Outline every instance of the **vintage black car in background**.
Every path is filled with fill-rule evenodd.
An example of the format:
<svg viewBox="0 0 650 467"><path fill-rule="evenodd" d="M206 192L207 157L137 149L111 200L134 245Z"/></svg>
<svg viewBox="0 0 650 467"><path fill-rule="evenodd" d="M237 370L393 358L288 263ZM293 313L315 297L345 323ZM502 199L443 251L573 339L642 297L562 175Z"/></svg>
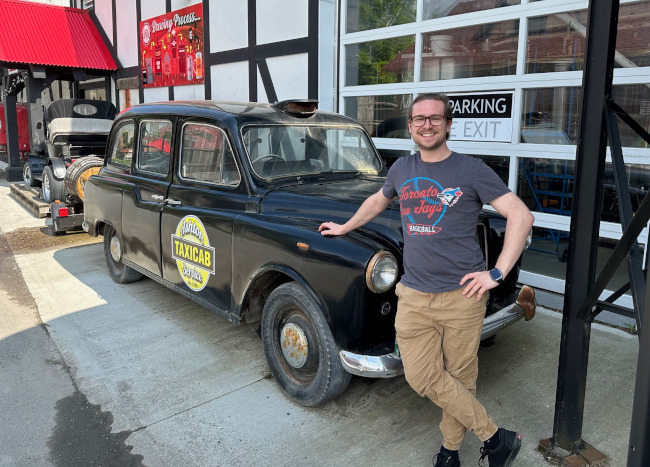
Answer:
<svg viewBox="0 0 650 467"><path fill-rule="evenodd" d="M383 183L386 169L365 130L356 121L336 114L317 111L313 100L269 104L198 101L138 105L120 114L113 124L103 168L85 186L85 228L91 236L104 235L104 252L110 274L117 283L133 282L146 275L236 323L247 323L258 327L272 374L287 395L302 405L314 406L338 396L348 385L353 374L369 377L391 377L402 373L401 361L395 349L394 321L397 303L394 288L401 271L402 230L397 202L372 223L343 237L323 237L317 230L322 221L346 222L368 195L377 191ZM534 315L534 293L526 286L518 305L517 266L502 285L492 291L482 336L489 337L499 329L525 316L528 320ZM502 246L506 220L486 211L477 226L477 239L485 253L488 266L492 267Z"/></svg>

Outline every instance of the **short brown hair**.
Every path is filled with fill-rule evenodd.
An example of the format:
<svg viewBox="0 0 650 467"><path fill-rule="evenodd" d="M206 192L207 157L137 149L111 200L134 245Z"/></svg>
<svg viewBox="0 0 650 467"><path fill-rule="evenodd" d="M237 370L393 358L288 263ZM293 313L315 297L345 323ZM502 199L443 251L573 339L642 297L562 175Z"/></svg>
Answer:
<svg viewBox="0 0 650 467"><path fill-rule="evenodd" d="M427 100L435 100L439 101L443 103L445 108L445 112L444 117L450 122L453 118L452 105L447 95L442 93L422 93L417 96L413 101L408 110L408 116L409 120L412 116L413 110L414 105L419 102Z"/></svg>

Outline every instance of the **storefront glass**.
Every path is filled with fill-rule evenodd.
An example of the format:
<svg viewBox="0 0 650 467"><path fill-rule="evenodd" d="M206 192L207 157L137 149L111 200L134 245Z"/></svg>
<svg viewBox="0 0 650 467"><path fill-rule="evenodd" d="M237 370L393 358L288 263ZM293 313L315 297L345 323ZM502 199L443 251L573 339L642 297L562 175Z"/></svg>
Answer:
<svg viewBox="0 0 650 467"><path fill-rule="evenodd" d="M647 132L650 133L650 84L633 85L614 86L612 92L612 99ZM622 147L649 148L650 144L644 140L626 124L618 118L618 125Z"/></svg>
<svg viewBox="0 0 650 467"><path fill-rule="evenodd" d="M547 16L530 18L528 22L528 31L526 73L539 73L582 70L584 66L584 57L586 42L587 9L577 12L559 13Z"/></svg>
<svg viewBox="0 0 650 467"><path fill-rule="evenodd" d="M507 186L509 178L509 170L510 158L502 156L480 155L472 155L475 157L482 159L488 166L492 168L503 181Z"/></svg>
<svg viewBox="0 0 650 467"><path fill-rule="evenodd" d="M416 21L416 0L348 0L346 12L346 32L349 33L387 27Z"/></svg>
<svg viewBox="0 0 650 467"><path fill-rule="evenodd" d="M349 45L345 47L346 59L346 86L377 84L408 82L413 82L414 50L415 35Z"/></svg>
<svg viewBox="0 0 650 467"><path fill-rule="evenodd" d="M578 138L582 100L581 88L573 87L554 88L529 89L523 91L521 142L539 144L575 144ZM613 86L612 95L614 101L640 125L645 131L650 132L650 86L645 85L625 85ZM649 148L648 143L626 124L619 119L618 125L622 147L643 148Z"/></svg>
<svg viewBox="0 0 650 467"><path fill-rule="evenodd" d="M566 269L569 252L568 248L569 238L569 232L545 228L533 227L533 240L528 249L524 251L522 262L522 269L531 272L557 279L564 280L566 275ZM597 252L596 277L603 269L610 257L616 245L616 241L601 237L599 243ZM615 291L629 283L626 260L617 267L615 274L605 289ZM640 252L642 255L643 245L640 245Z"/></svg>
<svg viewBox="0 0 650 467"><path fill-rule="evenodd" d="M400 95L366 96L346 97L344 101L345 105L345 115L356 119L361 122L372 137L397 138L410 139L406 116L409 107L412 101L412 96L409 94Z"/></svg>
<svg viewBox="0 0 650 467"><path fill-rule="evenodd" d="M424 81L493 76L515 74L517 58L519 21L513 20L503 22L478 25L423 34L421 80Z"/></svg>
<svg viewBox="0 0 650 467"><path fill-rule="evenodd" d="M528 24L528 31L526 73L540 73L583 70L586 47L586 34L588 13L586 9L581 11L556 13L547 16L530 18ZM650 65L650 56L647 51L650 38L650 2L644 1L620 6L617 31L616 48L617 53L614 60L615 68L631 68Z"/></svg>
<svg viewBox="0 0 650 467"><path fill-rule="evenodd" d="M518 195L532 211L570 216L573 199L575 172L575 161L535 158L520 158L519 166ZM633 213L637 210L647 193L650 186L650 166L639 164L626 164L626 173ZM612 163L606 163L603 181L603 201L601 215L601 220L616 223L620 222L618 199Z"/></svg>
<svg viewBox="0 0 650 467"><path fill-rule="evenodd" d="M582 94L580 88L570 87L560 87L523 90L523 96L521 138L521 142L537 144L575 144L578 136Z"/></svg>
<svg viewBox="0 0 650 467"><path fill-rule="evenodd" d="M463 1L451 0L423 0L423 20L452 16L479 11L520 4L520 0L467 0Z"/></svg>

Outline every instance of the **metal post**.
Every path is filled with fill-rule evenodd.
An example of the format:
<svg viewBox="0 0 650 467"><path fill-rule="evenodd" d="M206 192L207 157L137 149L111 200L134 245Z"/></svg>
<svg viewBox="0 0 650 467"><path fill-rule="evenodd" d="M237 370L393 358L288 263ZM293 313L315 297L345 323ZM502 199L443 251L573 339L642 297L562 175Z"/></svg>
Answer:
<svg viewBox="0 0 650 467"><path fill-rule="evenodd" d="M10 182L22 180L22 166L20 158L19 137L16 105L17 101L16 92L11 92L6 95L4 113L6 127L8 162L8 168L5 172L5 179ZM4 76L4 89L12 88L15 79L15 75Z"/></svg>
<svg viewBox="0 0 650 467"><path fill-rule="evenodd" d="M645 467L650 465L650 332L646 326L640 333L639 340L639 348L634 398L627 465L627 467ZM650 317L650 302L646 301L643 311L643 321L647 324ZM650 296L650 281L646 282L646 297Z"/></svg>
<svg viewBox="0 0 650 467"><path fill-rule="evenodd" d="M577 147L576 164L576 179L572 211L565 293L553 434L551 445L572 453L583 451L585 444L582 439L582 430L591 325L578 317L579 311L594 281L595 274L603 187L602 183L606 151L605 100L611 93L615 44L619 4L619 0L590 0L588 16L587 45L582 85L583 91L580 136Z"/></svg>

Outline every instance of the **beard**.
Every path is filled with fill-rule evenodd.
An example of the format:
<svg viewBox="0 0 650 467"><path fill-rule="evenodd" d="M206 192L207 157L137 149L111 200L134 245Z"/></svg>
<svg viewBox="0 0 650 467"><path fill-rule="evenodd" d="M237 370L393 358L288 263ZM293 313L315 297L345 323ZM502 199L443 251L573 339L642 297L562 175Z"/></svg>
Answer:
<svg viewBox="0 0 650 467"><path fill-rule="evenodd" d="M444 133L437 133L435 138L431 141L427 141L418 134L416 132L416 138L415 136L414 141L420 150L434 151L442 147L446 142L446 132Z"/></svg>

